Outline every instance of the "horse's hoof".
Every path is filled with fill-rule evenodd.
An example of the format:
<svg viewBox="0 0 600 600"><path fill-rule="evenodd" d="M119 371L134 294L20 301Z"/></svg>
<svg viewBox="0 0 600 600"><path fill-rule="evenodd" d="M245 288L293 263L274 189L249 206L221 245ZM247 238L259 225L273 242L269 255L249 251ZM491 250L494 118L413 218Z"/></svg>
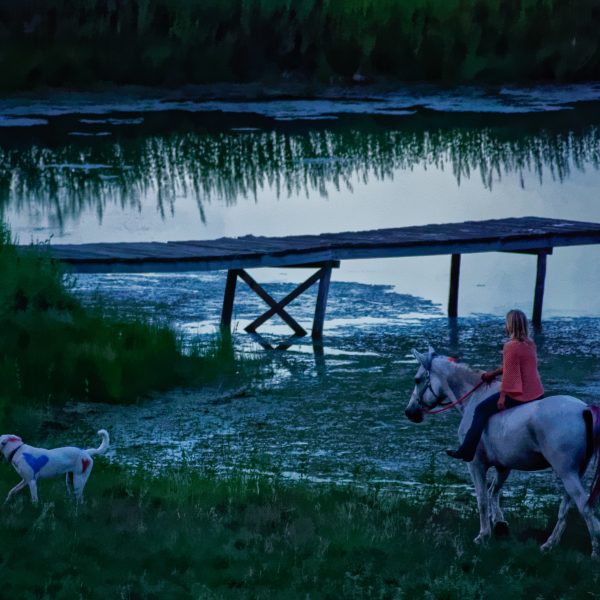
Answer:
<svg viewBox="0 0 600 600"><path fill-rule="evenodd" d="M553 544L551 544L547 542L546 542L540 546L540 550L542 553L546 553L550 552L553 548Z"/></svg>
<svg viewBox="0 0 600 600"><path fill-rule="evenodd" d="M495 537L499 538L503 538L509 536L509 527L507 521L499 521L494 524L493 530Z"/></svg>
<svg viewBox="0 0 600 600"><path fill-rule="evenodd" d="M486 543L489 539L489 534L479 534L478 536L474 538L473 542L478 545L482 545Z"/></svg>

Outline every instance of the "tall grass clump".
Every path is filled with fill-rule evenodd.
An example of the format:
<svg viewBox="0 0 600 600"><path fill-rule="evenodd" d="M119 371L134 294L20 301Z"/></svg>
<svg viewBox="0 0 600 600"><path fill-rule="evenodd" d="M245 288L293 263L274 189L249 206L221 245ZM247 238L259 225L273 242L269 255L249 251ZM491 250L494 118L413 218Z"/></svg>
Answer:
<svg viewBox="0 0 600 600"><path fill-rule="evenodd" d="M564 0L298 0L90 0L81 3L64 0L0 1L0 83L4 89L19 89L45 85L86 85L102 81L144 84L171 84L229 81L275 80L292 76L321 82L349 78L358 73L400 80L463 81L597 80L600 75L600 0L581 0L575 3Z"/></svg>
<svg viewBox="0 0 600 600"><path fill-rule="evenodd" d="M0 224L0 368L0 397L9 400L11 404L28 401L61 401L72 398L94 401L119 402L133 401L152 391L179 385L193 385L235 377L240 366L234 356L230 340L217 337L209 348L196 347L184 350L182 341L171 328L143 320L121 319L99 308L84 306L73 293L71 282L57 263L50 258L43 246L33 246L25 250L12 243L9 230Z"/></svg>
<svg viewBox="0 0 600 600"><path fill-rule="evenodd" d="M145 598L251 598L258 599L287 598L336 599L343 598L390 598L459 600L520 598L569 599L596 597L600 576L594 562L589 557L589 540L584 527L574 518L559 549L543 555L537 546L553 527L556 512L543 509L536 515L509 514L513 531L510 538L479 547L471 542L478 526L477 515L459 502L443 504L437 495L424 490L403 498L394 492L331 486L316 486L251 475L213 476L182 466L160 476L110 466L100 457L86 489L86 503L77 508L65 495L63 481L45 481L40 486L41 506L33 507L25 490L0 512L0 534L3 544L0 565L3 598ZM16 476L4 467L0 471L0 486L3 490L13 484Z"/></svg>

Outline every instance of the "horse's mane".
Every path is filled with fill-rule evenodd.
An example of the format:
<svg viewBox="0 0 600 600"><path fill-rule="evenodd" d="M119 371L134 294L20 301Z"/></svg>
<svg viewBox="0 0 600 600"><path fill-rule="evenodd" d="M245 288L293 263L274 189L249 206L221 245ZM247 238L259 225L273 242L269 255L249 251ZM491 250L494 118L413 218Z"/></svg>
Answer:
<svg viewBox="0 0 600 600"><path fill-rule="evenodd" d="M462 363L458 361L454 363L455 367L459 370L465 371L472 374L479 374L482 370L471 366L467 363Z"/></svg>
<svg viewBox="0 0 600 600"><path fill-rule="evenodd" d="M454 374L463 374L470 377L475 376L479 377L483 370L471 367L468 363L459 362L451 357L447 357L442 355L437 356L447 360L448 366L450 366L452 370L447 372Z"/></svg>

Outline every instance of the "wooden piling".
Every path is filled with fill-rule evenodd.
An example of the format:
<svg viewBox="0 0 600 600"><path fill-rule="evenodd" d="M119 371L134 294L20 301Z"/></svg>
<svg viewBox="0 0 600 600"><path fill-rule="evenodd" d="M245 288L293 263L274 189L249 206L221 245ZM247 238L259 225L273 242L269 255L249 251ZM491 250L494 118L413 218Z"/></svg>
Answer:
<svg viewBox="0 0 600 600"><path fill-rule="evenodd" d="M220 327L227 331L231 331L231 324L233 309L238 271L238 270L232 269L228 270L224 296Z"/></svg>
<svg viewBox="0 0 600 600"><path fill-rule="evenodd" d="M458 314L458 304L459 282L460 274L461 254L451 254L450 285L448 305L448 317L452 318L456 318Z"/></svg>
<svg viewBox="0 0 600 600"><path fill-rule="evenodd" d="M547 253L539 253L537 256L537 262L536 277L533 310L532 321L533 325L537 327L541 326L543 301L545 284L547 257Z"/></svg>
<svg viewBox="0 0 600 600"><path fill-rule="evenodd" d="M321 270L321 275L318 288L316 305L311 336L313 340L318 340L322 339L325 315L332 270L332 265L326 265Z"/></svg>

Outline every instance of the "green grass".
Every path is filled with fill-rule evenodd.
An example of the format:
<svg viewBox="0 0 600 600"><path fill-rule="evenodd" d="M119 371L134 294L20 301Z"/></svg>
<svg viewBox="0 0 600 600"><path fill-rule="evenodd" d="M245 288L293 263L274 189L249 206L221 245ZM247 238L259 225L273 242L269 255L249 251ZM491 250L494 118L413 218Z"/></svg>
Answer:
<svg viewBox="0 0 600 600"><path fill-rule="evenodd" d="M42 245L19 251L12 242L7 228L0 226L0 381L0 409L4 403L6 410L24 403L51 403L74 399L107 402L132 402L151 392L178 386L194 386L223 381L240 381L254 372L253 361L238 359L234 354L230 338L216 336L208 347L193 346L184 350L183 341L170 327L147 319L120 319L106 309L82 305L75 295L69 279L58 264L50 259Z"/></svg>
<svg viewBox="0 0 600 600"><path fill-rule="evenodd" d="M588 559L589 540L578 518L571 519L562 547L549 555L541 555L537 544L551 531L555 510L511 515L512 536L504 541L493 541L480 549L471 542L478 525L472 501L442 502L437 485L427 486L408 499L391 492L289 482L239 474L223 477L192 471L183 466L158 477L146 472L130 473L98 459L86 491L86 503L78 509L65 495L62 479L40 483L40 504L32 507L26 491L0 511L0 576L3 597L35 598L438 598L464 600L474 598L574 598L595 597L600 577L596 563ZM0 472L0 489L5 490L17 481L6 465Z"/></svg>
<svg viewBox="0 0 600 600"><path fill-rule="evenodd" d="M384 0L140 0L71 2L67 0L0 2L0 48L1 86L5 89L21 89L44 85L91 85L102 82L174 85L193 82L276 80L293 76L315 81L347 80L355 73L406 80L465 81L580 80L598 78L600 63L598 30L600 26L600 4L598 0L581 0L575 4L566 0Z"/></svg>

